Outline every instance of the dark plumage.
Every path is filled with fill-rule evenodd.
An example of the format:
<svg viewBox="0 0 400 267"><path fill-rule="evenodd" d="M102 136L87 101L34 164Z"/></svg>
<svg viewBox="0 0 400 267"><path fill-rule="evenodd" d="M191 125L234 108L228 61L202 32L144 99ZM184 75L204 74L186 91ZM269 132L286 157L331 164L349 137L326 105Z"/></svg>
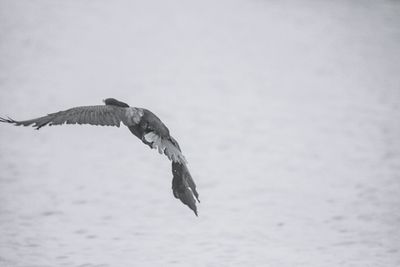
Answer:
<svg viewBox="0 0 400 267"><path fill-rule="evenodd" d="M173 176L172 185L173 195L180 200L197 214L196 201L199 202L196 186L188 170L186 160L182 153L178 143L170 134L169 130L157 116L147 109L131 107L127 104L112 98L104 99L104 105L75 107L67 110L49 114L45 116L34 119L22 121L17 121L10 118L6 119L0 117L0 122L10 123L19 126L27 126L31 125L37 129L47 125L78 124L84 124L119 127L121 122L128 127L130 131L144 143L152 148L158 149L159 153L164 154L172 161L172 172Z"/></svg>
<svg viewBox="0 0 400 267"><path fill-rule="evenodd" d="M123 102L117 100L113 98L108 98L104 100L104 103L107 105L112 105L122 107L129 107L129 105Z"/></svg>

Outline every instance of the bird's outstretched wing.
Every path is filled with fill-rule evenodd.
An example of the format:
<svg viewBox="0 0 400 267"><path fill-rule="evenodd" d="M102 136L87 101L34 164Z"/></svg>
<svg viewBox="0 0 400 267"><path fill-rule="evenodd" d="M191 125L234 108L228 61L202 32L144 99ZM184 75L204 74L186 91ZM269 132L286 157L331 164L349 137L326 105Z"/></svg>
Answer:
<svg viewBox="0 0 400 267"><path fill-rule="evenodd" d="M165 154L172 162L172 175L173 173L172 188L174 197L181 200L181 202L188 206L197 216L198 214L197 212L196 201L199 202L199 195L196 189L196 185L187 167L187 162L181 151L180 147L177 141L170 135L163 137L159 136L155 131L151 131L144 134L142 138L143 142L153 148L158 150L160 154ZM140 136L140 132L136 132L135 127L129 127L132 132L137 136Z"/></svg>
<svg viewBox="0 0 400 267"><path fill-rule="evenodd" d="M5 122L14 124L18 126L20 125L27 126L31 125L37 129L47 125L52 126L50 125L75 124L85 124L107 126L115 126L119 127L121 122L125 122L127 120L126 115L126 108L108 105L99 105L95 106L85 106L72 108L67 110L49 114L45 116L34 119L22 121L17 121L10 118L6 119L0 117L0 122Z"/></svg>

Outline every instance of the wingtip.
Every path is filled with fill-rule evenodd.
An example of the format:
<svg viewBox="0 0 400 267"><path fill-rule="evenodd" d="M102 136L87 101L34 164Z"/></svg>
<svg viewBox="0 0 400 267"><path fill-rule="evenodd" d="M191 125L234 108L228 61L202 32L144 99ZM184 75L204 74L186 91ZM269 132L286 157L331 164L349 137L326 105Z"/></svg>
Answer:
<svg viewBox="0 0 400 267"><path fill-rule="evenodd" d="M196 190L196 186L188 170L186 165L178 162L172 161L172 175L173 173L172 186L173 194L175 198L180 199L182 203L189 207L195 214L198 218L197 206L195 205L200 202L198 198L199 195Z"/></svg>
<svg viewBox="0 0 400 267"><path fill-rule="evenodd" d="M198 212L198 210L196 204L194 203L187 202L186 204L184 201L184 204L188 206L193 212L196 216L197 217L199 217ZM183 203L182 199L181 200Z"/></svg>
<svg viewBox="0 0 400 267"><path fill-rule="evenodd" d="M7 115L7 119L2 117L0 117L0 122L9 123L15 123L16 121L11 118L8 116Z"/></svg>

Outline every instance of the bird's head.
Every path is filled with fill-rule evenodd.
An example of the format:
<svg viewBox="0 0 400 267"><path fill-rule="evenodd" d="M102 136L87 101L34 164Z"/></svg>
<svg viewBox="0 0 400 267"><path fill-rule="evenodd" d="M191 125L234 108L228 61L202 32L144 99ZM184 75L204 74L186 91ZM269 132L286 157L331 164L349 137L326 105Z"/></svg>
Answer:
<svg viewBox="0 0 400 267"><path fill-rule="evenodd" d="M123 102L117 100L113 98L108 98L102 101L107 105L111 105L121 107L129 107L129 105Z"/></svg>

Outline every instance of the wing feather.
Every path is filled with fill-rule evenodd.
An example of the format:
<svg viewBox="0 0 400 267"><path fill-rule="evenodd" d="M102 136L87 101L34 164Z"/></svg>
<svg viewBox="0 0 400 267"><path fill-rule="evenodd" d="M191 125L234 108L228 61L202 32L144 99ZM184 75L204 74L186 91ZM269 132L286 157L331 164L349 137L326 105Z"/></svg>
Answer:
<svg viewBox="0 0 400 267"><path fill-rule="evenodd" d="M154 132L150 132L144 135L145 142L146 141L152 148L157 149L160 154L165 154L170 160L174 162L178 162L182 164L186 164L187 162L184 156L180 150L179 147L174 144L171 138L163 138L158 135Z"/></svg>
<svg viewBox="0 0 400 267"><path fill-rule="evenodd" d="M158 150L160 154L165 154L172 162L172 175L173 173L172 188L174 197L181 200L181 202L188 206L197 216L198 214L197 212L196 201L199 202L199 195L196 189L196 185L187 167L187 162L181 151L180 147L177 141L171 136L164 138L161 137L154 132L150 132L144 135L143 142L149 145L153 148Z"/></svg>
<svg viewBox="0 0 400 267"><path fill-rule="evenodd" d="M181 200L181 202L188 206L198 216L196 204L196 199L199 203L199 196L196 190L196 186L192 178L186 165L175 162L172 162L172 175L173 173L172 188L174 197Z"/></svg>
<svg viewBox="0 0 400 267"><path fill-rule="evenodd" d="M99 105L97 106L85 106L72 108L67 110L49 114L45 116L30 120L21 121L17 121L10 118L6 119L0 117L0 122L6 122L14 124L18 126L27 126L31 125L39 129L46 125L61 125L65 123L68 124L85 124L107 126L114 126L119 127L121 122L127 122L126 108L116 106L106 105Z"/></svg>

